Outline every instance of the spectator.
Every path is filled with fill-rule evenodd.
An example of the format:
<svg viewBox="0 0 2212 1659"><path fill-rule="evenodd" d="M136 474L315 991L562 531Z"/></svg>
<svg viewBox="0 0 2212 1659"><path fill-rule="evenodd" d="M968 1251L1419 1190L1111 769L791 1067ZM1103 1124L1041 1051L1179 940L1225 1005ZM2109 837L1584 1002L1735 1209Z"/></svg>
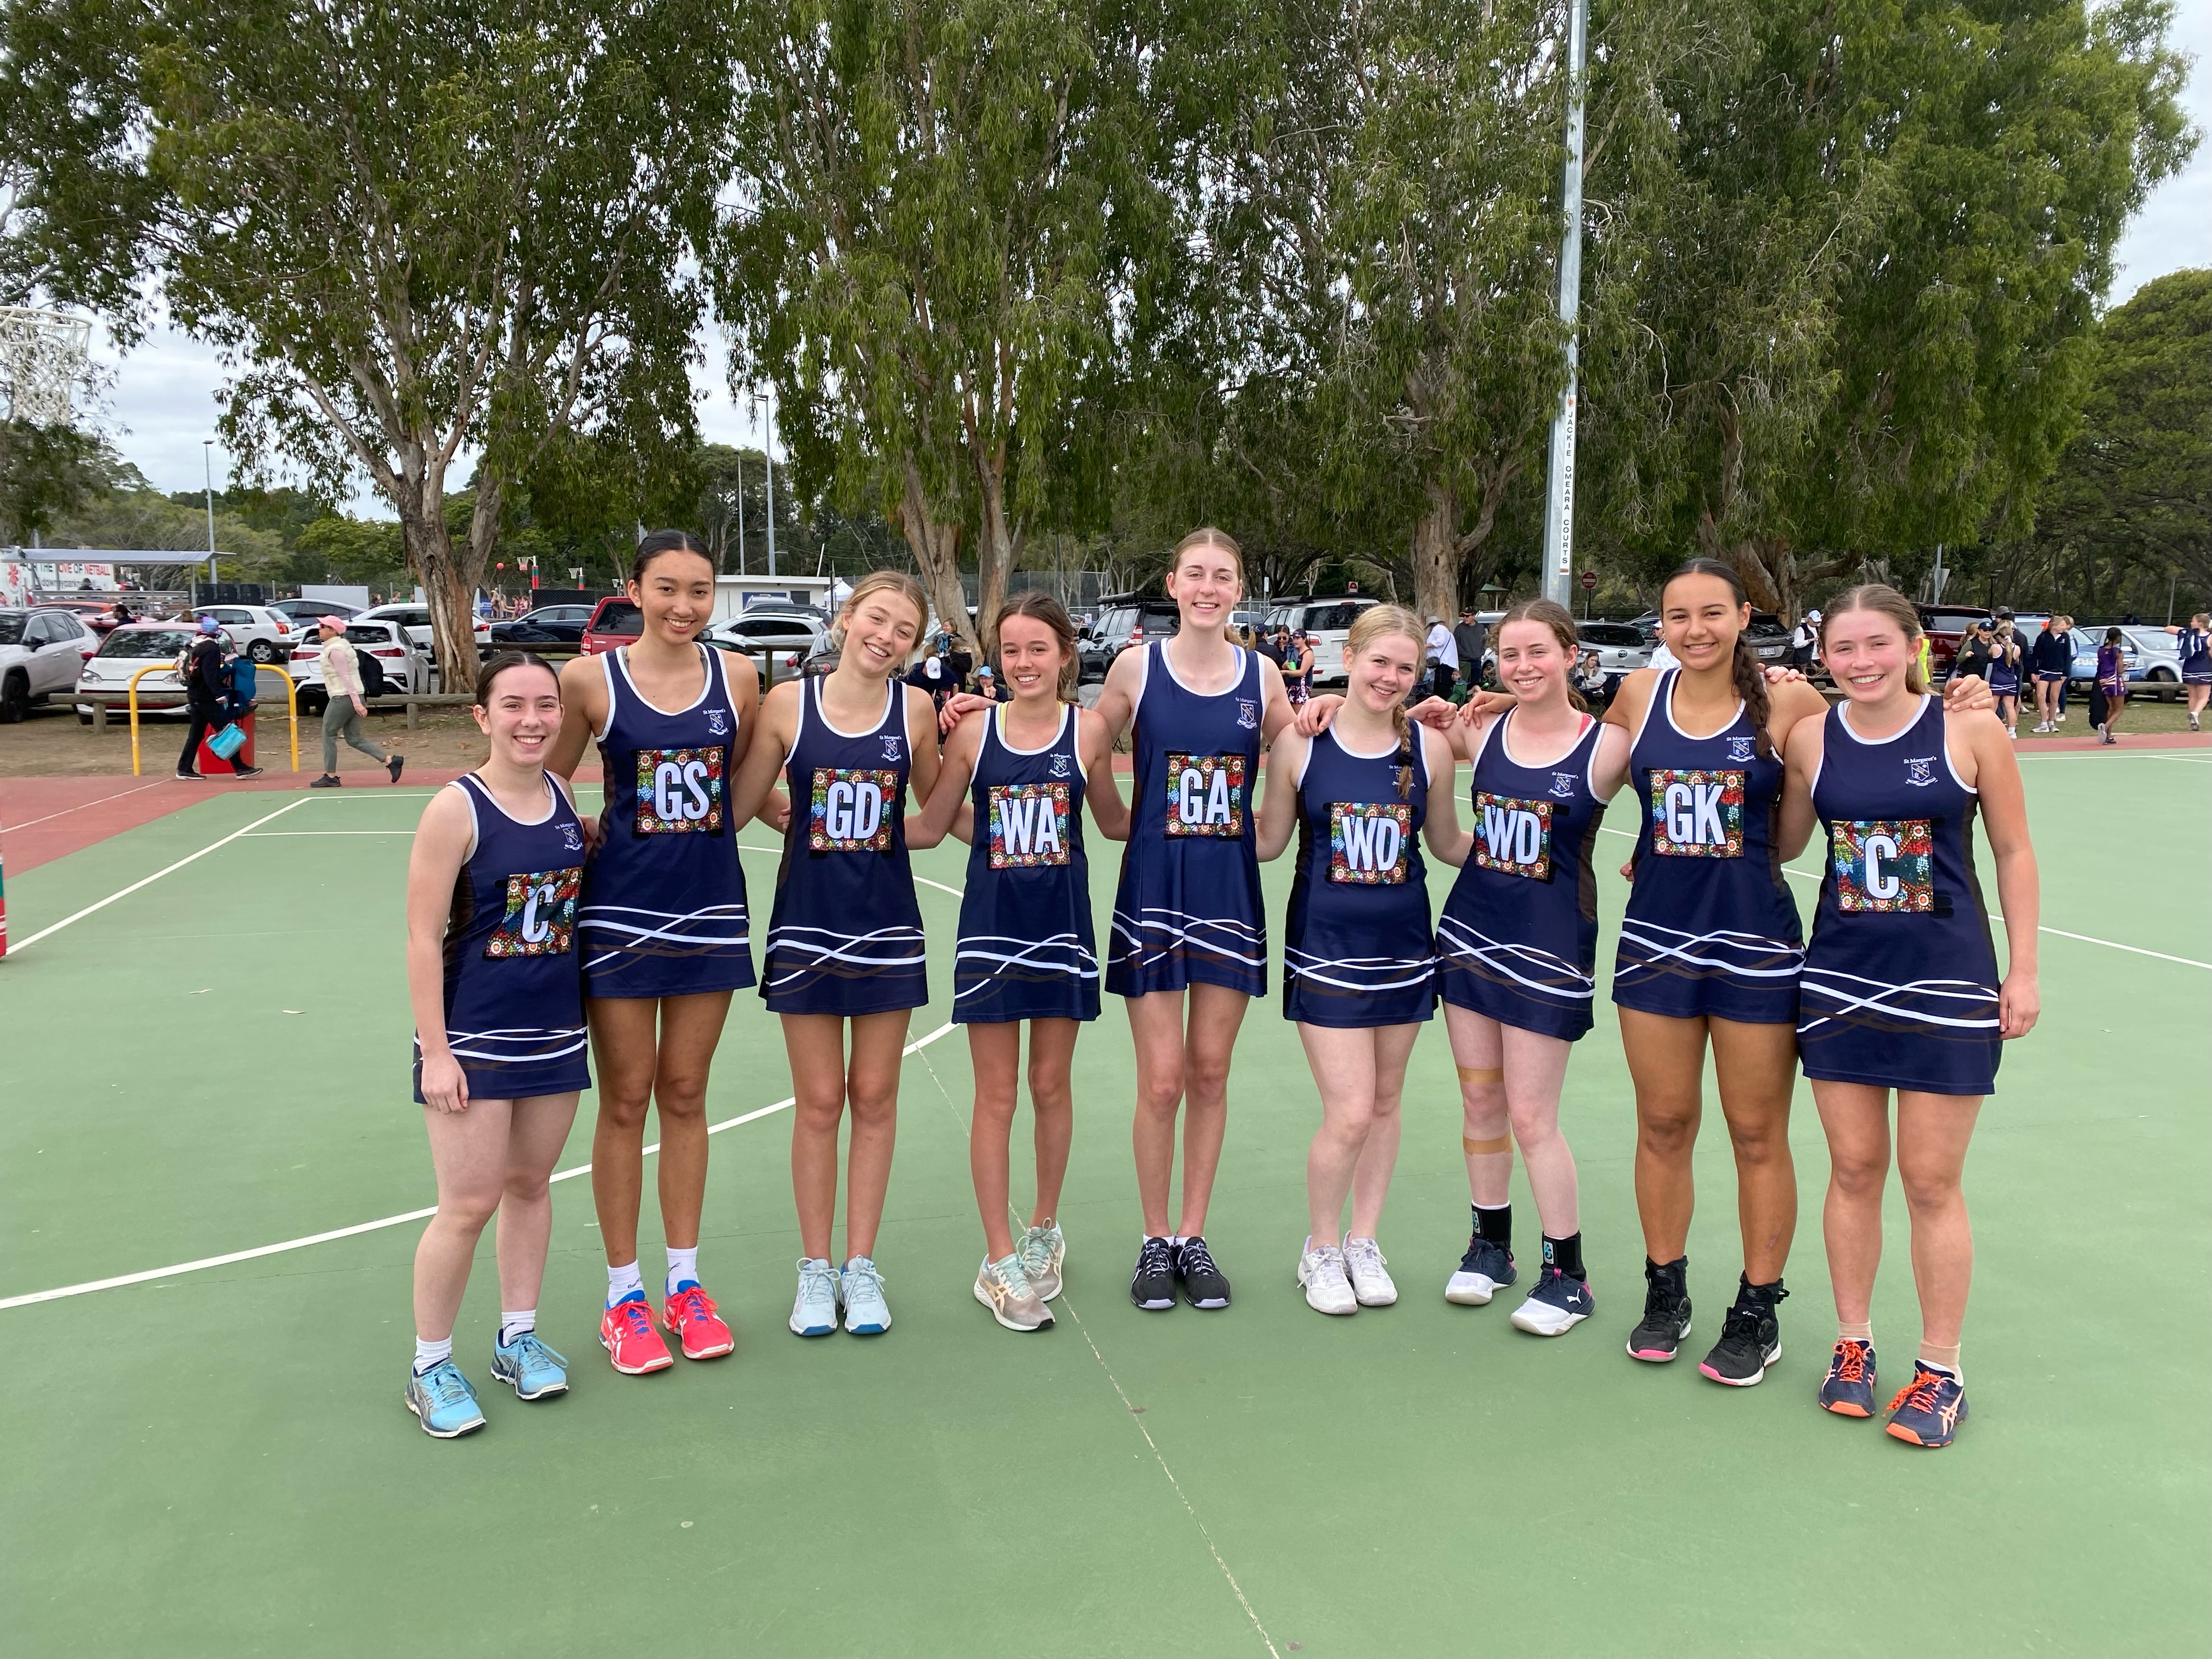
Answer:
<svg viewBox="0 0 2212 1659"><path fill-rule="evenodd" d="M1302 630L1290 633L1283 670L1283 678L1288 701L1294 708L1307 702L1315 657L1311 645Z"/></svg>
<svg viewBox="0 0 2212 1659"><path fill-rule="evenodd" d="M1970 675L1988 680L1990 665L1997 653L1994 618L1984 617L1976 621L1954 654L1948 678L1954 678Z"/></svg>
<svg viewBox="0 0 2212 1659"><path fill-rule="evenodd" d="M1816 608L1807 611L1791 635L1790 664L1802 673L1810 670L1816 658L1821 614Z"/></svg>
<svg viewBox="0 0 2212 1659"><path fill-rule="evenodd" d="M1261 654L1275 662L1279 669L1286 662L1288 634L1285 629L1279 625L1271 632L1263 631L1260 635L1255 648Z"/></svg>
<svg viewBox="0 0 2212 1659"><path fill-rule="evenodd" d="M176 776L179 781L201 781L205 776L197 768L197 752L208 732L223 726L228 687L224 667L225 636L213 617L203 616L198 622L198 636L191 647L185 663L184 678L190 720L188 732L177 767ZM261 775L261 769L234 762L232 773L240 778Z"/></svg>
<svg viewBox="0 0 2212 1659"><path fill-rule="evenodd" d="M1462 606L1458 624L1452 632L1457 650L1462 679L1470 693L1480 684L1486 645L1486 630L1474 606Z"/></svg>
<svg viewBox="0 0 2212 1659"><path fill-rule="evenodd" d="M1663 636L1655 639L1647 665L1656 671L1662 672L1680 667L1680 664L1666 643Z"/></svg>
<svg viewBox="0 0 2212 1659"><path fill-rule="evenodd" d="M1006 700L993 668L987 663L975 670L975 694L994 702Z"/></svg>
<svg viewBox="0 0 2212 1659"><path fill-rule="evenodd" d="M386 765L392 783L399 781L404 757L391 755L362 733L358 722L367 711L356 651L345 636L346 623L337 617L325 616L318 619L319 636L322 642L320 659L326 700L322 720L323 774L307 787L325 789L342 786L337 771L338 739Z"/></svg>
<svg viewBox="0 0 2212 1659"><path fill-rule="evenodd" d="M957 691L969 689L975 665L974 657L966 648L963 641L957 635L948 635L948 645L943 654L944 664Z"/></svg>
<svg viewBox="0 0 2212 1659"><path fill-rule="evenodd" d="M1584 648L1578 655L1571 677L1571 689L1593 705L1609 700L1609 682L1600 665L1597 651Z"/></svg>
<svg viewBox="0 0 2212 1659"><path fill-rule="evenodd" d="M1430 667L1431 694L1440 698L1447 698L1459 672L1460 658L1454 634L1439 617L1432 616L1428 618L1428 631L1425 642L1425 653Z"/></svg>
<svg viewBox="0 0 2212 1659"><path fill-rule="evenodd" d="M925 691L932 699L933 705L940 713L951 688L940 656L933 651L910 670L906 677L907 683Z"/></svg>

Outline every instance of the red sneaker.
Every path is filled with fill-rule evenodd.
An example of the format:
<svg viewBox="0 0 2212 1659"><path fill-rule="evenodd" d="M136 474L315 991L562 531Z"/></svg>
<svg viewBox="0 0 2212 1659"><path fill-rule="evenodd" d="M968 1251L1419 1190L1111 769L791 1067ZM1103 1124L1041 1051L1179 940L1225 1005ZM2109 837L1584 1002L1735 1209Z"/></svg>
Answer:
<svg viewBox="0 0 2212 1659"><path fill-rule="evenodd" d="M599 1338L618 1374L645 1375L671 1367L673 1362L660 1335L654 1329L647 1304L641 1298L623 1300L604 1312Z"/></svg>
<svg viewBox="0 0 2212 1659"><path fill-rule="evenodd" d="M716 1304L702 1289L695 1285L665 1301L662 1321L671 1334L679 1336L684 1356L691 1360L702 1360L727 1355L734 1350L734 1337L729 1327L716 1315Z"/></svg>

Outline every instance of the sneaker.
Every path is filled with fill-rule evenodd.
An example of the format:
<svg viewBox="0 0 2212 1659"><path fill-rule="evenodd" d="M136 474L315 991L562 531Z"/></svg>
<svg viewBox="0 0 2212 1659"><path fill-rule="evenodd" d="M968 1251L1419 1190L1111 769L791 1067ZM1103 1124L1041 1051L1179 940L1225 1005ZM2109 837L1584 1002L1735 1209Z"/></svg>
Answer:
<svg viewBox="0 0 2212 1659"><path fill-rule="evenodd" d="M459 1367L449 1358L433 1366L427 1373L416 1374L410 1369L404 1396L405 1404L419 1419L423 1431L434 1437L456 1438L485 1425L474 1389Z"/></svg>
<svg viewBox="0 0 2212 1659"><path fill-rule="evenodd" d="M1871 1344L1854 1340L1838 1340L1833 1348L1830 1366L1817 1398L1823 1409L1844 1416L1864 1419L1872 1417L1877 1376L1875 1352Z"/></svg>
<svg viewBox="0 0 2212 1659"><path fill-rule="evenodd" d="M845 1305L845 1329L856 1335L874 1335L886 1333L891 1325L891 1316L882 1291L882 1278L872 1259L855 1255L846 1263L841 1277L840 1296Z"/></svg>
<svg viewBox="0 0 2212 1659"><path fill-rule="evenodd" d="M2040 722L2033 726L2033 733L2037 734L2044 734L2049 732L2053 729L2049 722Z"/></svg>
<svg viewBox="0 0 2212 1659"><path fill-rule="evenodd" d="M2062 709L2056 714L2055 720L2057 724L2063 724L2067 718L2066 713Z"/></svg>
<svg viewBox="0 0 2212 1659"><path fill-rule="evenodd" d="M2200 716L2195 713L2191 713L2188 717L2188 728L2191 732L2197 732L2200 731Z"/></svg>
<svg viewBox="0 0 2212 1659"><path fill-rule="evenodd" d="M1031 1331L1052 1326L1055 1319L1026 1276L1019 1251L995 1262L986 1260L981 1266L972 1291L976 1300L989 1310L999 1324L1010 1330Z"/></svg>
<svg viewBox="0 0 2212 1659"><path fill-rule="evenodd" d="M180 769L174 774L175 781L207 781L206 776L195 770L188 771Z"/></svg>
<svg viewBox="0 0 2212 1659"><path fill-rule="evenodd" d="M1374 1307L1393 1305L1399 1297L1395 1284L1385 1269L1385 1261L1375 1239L1355 1239L1347 1233L1340 1244L1345 1268L1360 1306Z"/></svg>
<svg viewBox="0 0 2212 1659"><path fill-rule="evenodd" d="M1961 1381L1949 1371L1933 1367L1916 1358L1913 1378L1890 1402L1891 1420L1886 1426L1887 1434L1907 1443L1931 1449L1949 1445L1954 1437L1957 1427L1969 1413Z"/></svg>
<svg viewBox="0 0 2212 1659"><path fill-rule="evenodd" d="M715 1302L696 1284L691 1284L665 1301L662 1311L663 1322L669 1333L678 1336L682 1352L687 1359L703 1360L727 1355L734 1350L734 1336L728 1325L717 1316Z"/></svg>
<svg viewBox="0 0 2212 1659"><path fill-rule="evenodd" d="M1447 1302L1462 1305L1484 1305L1489 1303L1497 1290L1512 1285L1518 1275L1514 1259L1508 1249L1477 1235L1472 1236L1459 1267L1448 1281L1445 1295Z"/></svg>
<svg viewBox="0 0 2212 1659"><path fill-rule="evenodd" d="M1571 1278L1557 1265L1542 1267L1524 1303L1510 1316L1512 1326L1524 1332L1547 1337L1561 1335L1594 1312L1594 1300L1587 1282Z"/></svg>
<svg viewBox="0 0 2212 1659"><path fill-rule="evenodd" d="M1297 1281L1304 1289L1306 1304L1317 1312L1333 1316L1355 1315L1361 1304L1346 1274L1345 1254L1341 1247L1328 1244L1314 1247L1310 1237L1297 1268Z"/></svg>
<svg viewBox="0 0 2212 1659"><path fill-rule="evenodd" d="M336 788L343 787L341 780L337 775L325 774L313 781L307 787L313 789Z"/></svg>
<svg viewBox="0 0 2212 1659"><path fill-rule="evenodd" d="M1040 1302L1048 1303L1058 1297L1063 1288L1064 1237L1055 1222L1029 1228L1015 1246L1025 1276Z"/></svg>
<svg viewBox="0 0 2212 1659"><path fill-rule="evenodd" d="M793 1334L804 1337L821 1337L834 1334L837 1327L839 1281L836 1270L827 1260L802 1258L798 1262L799 1286L788 1326Z"/></svg>
<svg viewBox="0 0 2212 1659"><path fill-rule="evenodd" d="M399 781L404 763L404 756L396 756L390 757L386 763L386 767L391 782L396 785Z"/></svg>
<svg viewBox="0 0 2212 1659"><path fill-rule="evenodd" d="M259 767L252 766L240 767L234 764L232 773L233 777L242 779L250 779L264 775L265 769Z"/></svg>
<svg viewBox="0 0 2212 1659"><path fill-rule="evenodd" d="M1195 1235L1187 1237L1175 1253L1175 1273L1182 1283L1183 1295L1194 1308L1212 1311L1227 1307L1231 1300L1231 1286L1213 1260L1203 1237Z"/></svg>
<svg viewBox="0 0 2212 1659"><path fill-rule="evenodd" d="M653 1328L650 1310L641 1293L632 1293L604 1311L599 1340L610 1355L614 1370L623 1375L646 1375L668 1368L673 1362L660 1335Z"/></svg>
<svg viewBox="0 0 2212 1659"><path fill-rule="evenodd" d="M1686 1291L1686 1264L1661 1267L1647 1260L1644 1272L1648 1282L1644 1315L1632 1332L1626 1345L1630 1356L1650 1363L1669 1363L1676 1357L1679 1342L1692 1331L1692 1303Z"/></svg>
<svg viewBox="0 0 2212 1659"><path fill-rule="evenodd" d="M1140 1310L1154 1311L1171 1310L1176 1304L1174 1245L1165 1237L1146 1237L1143 1241L1130 1285L1131 1302Z"/></svg>
<svg viewBox="0 0 2212 1659"><path fill-rule="evenodd" d="M565 1393L568 1389L567 1358L538 1339L534 1331L519 1333L513 1345L495 1342L491 1368L492 1379L512 1386L521 1401L533 1401Z"/></svg>
<svg viewBox="0 0 2212 1659"><path fill-rule="evenodd" d="M1774 1302L1741 1295L1724 1316L1722 1335L1698 1368L1702 1376L1730 1387L1753 1387L1763 1380L1765 1370L1782 1357L1776 1304L1787 1291L1778 1292Z"/></svg>

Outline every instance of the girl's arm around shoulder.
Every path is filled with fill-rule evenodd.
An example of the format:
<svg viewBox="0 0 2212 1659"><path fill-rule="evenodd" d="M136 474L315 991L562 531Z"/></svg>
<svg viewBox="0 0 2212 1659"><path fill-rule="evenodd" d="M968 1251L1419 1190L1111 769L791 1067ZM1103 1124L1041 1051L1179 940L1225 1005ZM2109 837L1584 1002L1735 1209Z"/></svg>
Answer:
<svg viewBox="0 0 2212 1659"><path fill-rule="evenodd" d="M1647 667L1632 671L1621 680L1602 717L1605 724L1619 727L1632 736L1641 724L1660 678L1660 671Z"/></svg>
<svg viewBox="0 0 2212 1659"><path fill-rule="evenodd" d="M1810 840L1817 817L1812 801L1813 783L1818 774L1824 749L1826 720L1799 720L1790 731L1784 750L1785 779L1777 834L1778 852L1784 861L1796 857Z"/></svg>
<svg viewBox="0 0 2212 1659"><path fill-rule="evenodd" d="M1808 682L1796 679L1769 684L1769 709L1767 729L1770 740L1779 752L1786 754L1790 738L1800 724L1816 723L1827 714L1827 698Z"/></svg>
<svg viewBox="0 0 2212 1659"><path fill-rule="evenodd" d="M1109 665L1094 711L1106 725L1110 743L1115 741L1130 728L1142 688L1148 647L1120 651Z"/></svg>
<svg viewBox="0 0 2212 1659"><path fill-rule="evenodd" d="M909 783L916 802L927 800L933 791L940 765L936 708L930 695L913 686L902 686L905 719L910 757Z"/></svg>
<svg viewBox="0 0 2212 1659"><path fill-rule="evenodd" d="M1594 794L1602 803L1609 803L1627 781L1630 769L1631 738L1627 728L1602 721L1590 766L1590 781Z"/></svg>
<svg viewBox="0 0 2212 1659"><path fill-rule="evenodd" d="M608 716L608 693L605 671L596 656L578 656L562 665L557 675L562 708L562 722L545 763L549 769L564 778L572 778L584 753Z"/></svg>
<svg viewBox="0 0 2212 1659"><path fill-rule="evenodd" d="M907 822L906 842L911 850L923 850L939 845L952 830L962 805L965 804L986 721L970 720L959 725L947 739L933 785L918 817Z"/></svg>
<svg viewBox="0 0 2212 1659"><path fill-rule="evenodd" d="M1279 856L1289 843L1295 828L1299 803L1297 783L1310 747L1310 740L1291 731L1279 734L1268 750L1266 764L1266 785L1261 803L1255 836L1257 858L1264 862Z"/></svg>
<svg viewBox="0 0 2212 1659"><path fill-rule="evenodd" d="M1471 848L1471 832L1462 829L1458 821L1456 763L1460 739L1428 727L1419 727L1429 781L1423 838L1431 854L1439 860L1456 867L1463 864Z"/></svg>
<svg viewBox="0 0 2212 1659"><path fill-rule="evenodd" d="M749 655L716 651L714 654L722 662L726 694L737 715L737 730L729 748L728 769L732 774L740 768L750 751L757 720L760 696L758 668Z"/></svg>
<svg viewBox="0 0 2212 1659"><path fill-rule="evenodd" d="M1114 768L1113 734L1104 718L1091 709L1078 709L1077 744L1085 774L1085 799L1097 830L1109 839L1127 842L1130 832L1131 815Z"/></svg>
<svg viewBox="0 0 2212 1659"><path fill-rule="evenodd" d="M1259 664L1262 684L1262 743L1271 743L1280 731L1292 721L1296 712L1291 708L1279 665L1269 658L1260 656Z"/></svg>
<svg viewBox="0 0 2212 1659"><path fill-rule="evenodd" d="M757 738L750 745L741 765L738 768L729 792L732 834L761 812L796 736L801 688L797 681L787 681L772 687L761 702Z"/></svg>

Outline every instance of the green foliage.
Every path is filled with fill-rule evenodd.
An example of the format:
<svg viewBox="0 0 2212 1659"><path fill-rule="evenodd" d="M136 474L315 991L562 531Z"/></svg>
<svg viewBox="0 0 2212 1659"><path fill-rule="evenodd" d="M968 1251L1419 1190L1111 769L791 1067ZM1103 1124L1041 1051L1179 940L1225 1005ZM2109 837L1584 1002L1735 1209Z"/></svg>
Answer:
<svg viewBox="0 0 2212 1659"><path fill-rule="evenodd" d="M64 426L44 426L11 418L0 423L0 541L23 544L50 532L58 519L72 514L108 487L118 465L111 449L95 434Z"/></svg>
<svg viewBox="0 0 2212 1659"><path fill-rule="evenodd" d="M333 514L318 519L299 532L293 557L298 581L331 582L381 586L397 586L404 575L405 558L399 525L392 521L362 520Z"/></svg>

